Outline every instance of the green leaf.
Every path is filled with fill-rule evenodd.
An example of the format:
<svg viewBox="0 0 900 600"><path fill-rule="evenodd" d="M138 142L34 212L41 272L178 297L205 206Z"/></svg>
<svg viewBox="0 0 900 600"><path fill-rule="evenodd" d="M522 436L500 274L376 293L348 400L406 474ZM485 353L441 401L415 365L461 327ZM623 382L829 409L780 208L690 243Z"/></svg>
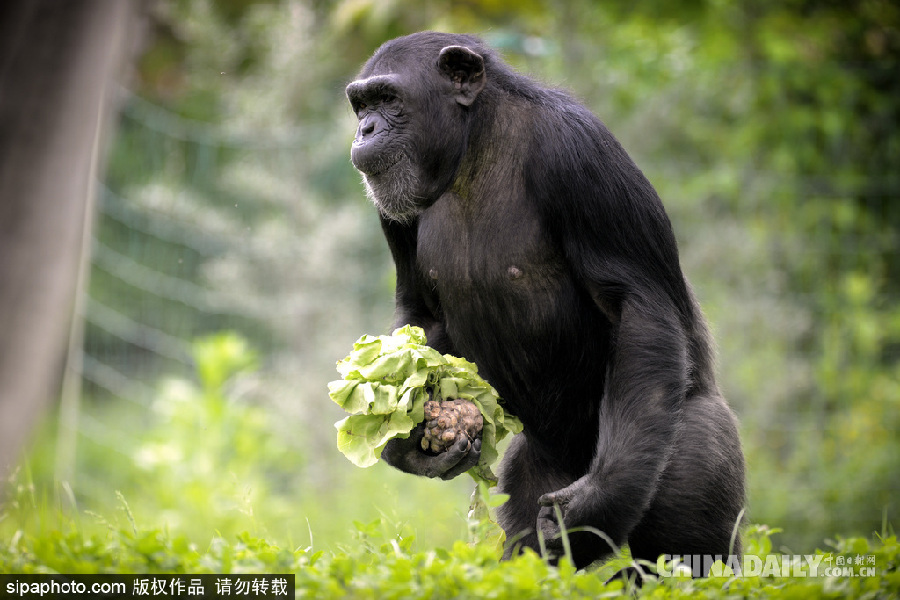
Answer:
<svg viewBox="0 0 900 600"><path fill-rule="evenodd" d="M337 439L338 449L358 467L368 467L374 465L379 457L376 451L380 445L388 440L382 440L381 430L385 424L385 417L376 415L352 415L334 424L338 430Z"/></svg>
<svg viewBox="0 0 900 600"><path fill-rule="evenodd" d="M374 400L371 406L371 413L381 415L390 415L395 412L398 407L398 387L391 385L381 385L373 382L374 394Z"/></svg>
<svg viewBox="0 0 900 600"><path fill-rule="evenodd" d="M424 405L427 400L427 393L421 389L410 389L404 396L404 400L411 402L408 409L408 414L410 418L414 423L413 427L424 420Z"/></svg>
<svg viewBox="0 0 900 600"><path fill-rule="evenodd" d="M407 378L410 373L410 369L415 370L415 366L408 350L399 350L389 354L378 357L369 364L361 367L358 370L359 374L366 380L371 380L388 379L392 381L401 382Z"/></svg>
<svg viewBox="0 0 900 600"><path fill-rule="evenodd" d="M355 414L368 412L369 408L375 400L372 384L357 380L348 380L346 381L334 381L329 383L330 397L348 413Z"/></svg>
<svg viewBox="0 0 900 600"><path fill-rule="evenodd" d="M336 403L343 408L345 405L350 395L359 384L359 380L336 380L328 383L329 393L329 397Z"/></svg>

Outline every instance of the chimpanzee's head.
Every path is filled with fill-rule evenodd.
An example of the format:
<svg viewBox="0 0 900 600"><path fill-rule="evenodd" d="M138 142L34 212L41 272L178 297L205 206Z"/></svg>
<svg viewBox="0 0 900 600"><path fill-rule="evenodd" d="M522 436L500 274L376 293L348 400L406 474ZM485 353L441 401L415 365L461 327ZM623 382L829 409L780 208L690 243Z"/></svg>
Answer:
<svg viewBox="0 0 900 600"><path fill-rule="evenodd" d="M362 173L368 195L385 217L397 221L410 221L434 202L451 186L467 145L472 107L486 83L484 49L480 41L472 36L427 33L408 36L385 43L365 65L357 79L347 86L346 93L359 123L351 151L351 162Z"/></svg>

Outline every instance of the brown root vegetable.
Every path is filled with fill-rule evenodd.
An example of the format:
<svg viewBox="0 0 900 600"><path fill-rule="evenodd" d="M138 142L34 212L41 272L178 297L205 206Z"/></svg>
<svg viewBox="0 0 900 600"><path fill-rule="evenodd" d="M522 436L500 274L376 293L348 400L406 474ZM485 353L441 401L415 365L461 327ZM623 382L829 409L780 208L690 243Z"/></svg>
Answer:
<svg viewBox="0 0 900 600"><path fill-rule="evenodd" d="M473 441L480 436L483 428L483 417L478 407L472 402L462 399L452 399L440 401L430 400L425 403L425 432L421 444L423 450L438 453L442 452L453 446L462 436L466 436L469 441Z"/></svg>

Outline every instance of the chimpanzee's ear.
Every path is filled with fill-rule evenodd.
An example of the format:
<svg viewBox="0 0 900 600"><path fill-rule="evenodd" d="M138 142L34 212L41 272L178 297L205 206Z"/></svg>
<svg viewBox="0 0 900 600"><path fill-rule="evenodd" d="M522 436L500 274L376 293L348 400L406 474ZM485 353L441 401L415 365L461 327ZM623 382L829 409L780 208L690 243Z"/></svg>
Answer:
<svg viewBox="0 0 900 600"><path fill-rule="evenodd" d="M486 82L483 57L465 46L447 46L440 51L438 65L442 72L451 79L455 88L455 98L458 103L464 106L470 106L484 87Z"/></svg>

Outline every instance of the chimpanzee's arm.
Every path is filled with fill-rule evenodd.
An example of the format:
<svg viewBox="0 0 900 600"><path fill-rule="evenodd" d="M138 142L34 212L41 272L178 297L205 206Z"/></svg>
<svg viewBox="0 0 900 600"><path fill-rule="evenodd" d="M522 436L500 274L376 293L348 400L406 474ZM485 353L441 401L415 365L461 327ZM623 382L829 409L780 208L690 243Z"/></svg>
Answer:
<svg viewBox="0 0 900 600"><path fill-rule="evenodd" d="M589 526L602 530L618 544L622 543L650 505L675 442L691 372L687 329L693 317L689 294L679 265L676 241L668 219L656 192L604 126L587 114L579 127L542 143L528 170L529 192L541 207L545 225L567 260L572 276L611 323L610 359L605 366L606 378L600 405L596 450L589 471L569 486L540 497L541 510L538 526L546 536L559 532L552 504L560 505L566 528Z"/></svg>
<svg viewBox="0 0 900 600"><path fill-rule="evenodd" d="M416 266L418 234L418 222L400 223L381 216L382 228L392 254L396 269L395 316L394 327L401 327L407 324L422 327L428 340L428 345L443 353L454 353L446 333L443 322L428 306L423 295L424 284Z"/></svg>
<svg viewBox="0 0 900 600"><path fill-rule="evenodd" d="M539 526L547 540L559 532L552 504L560 504L566 529L589 526L602 530L620 546L649 507L655 495L659 479L674 446L688 381L687 340L674 307L653 290L632 289L624 292L623 298L603 298L602 285L592 283L587 285L602 301L599 305L618 318L614 330L613 350L600 410L598 439L594 457L588 473L565 488L543 496L539 501L544 507L539 516Z"/></svg>
<svg viewBox="0 0 900 600"><path fill-rule="evenodd" d="M382 226L396 266L396 305L395 326L399 327L408 324L422 327L426 334L428 345L443 353L453 352L442 322L428 307L422 293L422 284L416 265L417 223L403 224L382 217ZM414 429L406 439L396 438L389 441L380 455L388 464L405 472L424 476L451 479L463 473L476 465L480 457L481 439L471 442L464 437L454 446L436 456L424 452L420 446L424 433L424 422Z"/></svg>

